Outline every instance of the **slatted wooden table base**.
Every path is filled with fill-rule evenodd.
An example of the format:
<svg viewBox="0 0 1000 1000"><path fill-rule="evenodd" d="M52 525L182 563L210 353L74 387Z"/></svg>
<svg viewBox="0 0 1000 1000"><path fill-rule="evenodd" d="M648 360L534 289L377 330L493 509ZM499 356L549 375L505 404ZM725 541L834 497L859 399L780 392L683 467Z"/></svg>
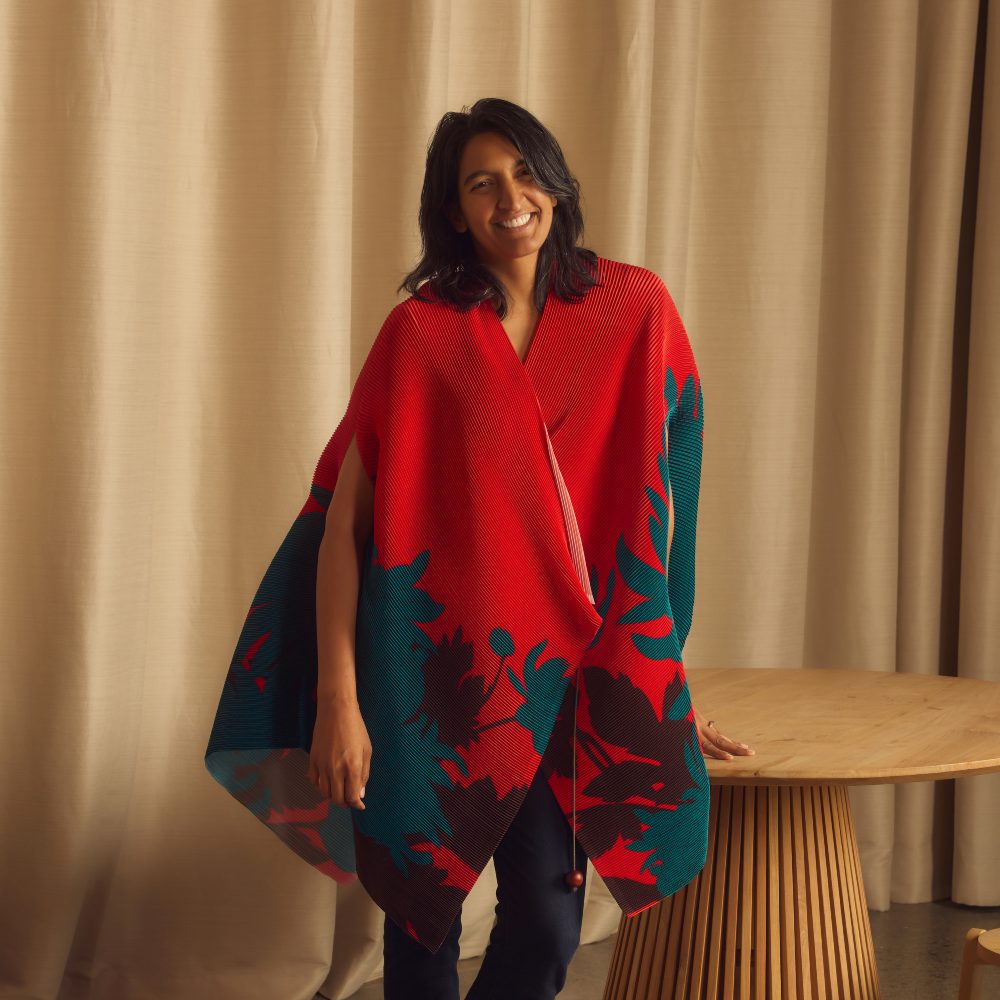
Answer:
<svg viewBox="0 0 1000 1000"><path fill-rule="evenodd" d="M878 1000L878 977L848 792L844 785L752 786L713 786L707 865L684 890L633 917L622 917L603 1000L665 1000Z"/></svg>

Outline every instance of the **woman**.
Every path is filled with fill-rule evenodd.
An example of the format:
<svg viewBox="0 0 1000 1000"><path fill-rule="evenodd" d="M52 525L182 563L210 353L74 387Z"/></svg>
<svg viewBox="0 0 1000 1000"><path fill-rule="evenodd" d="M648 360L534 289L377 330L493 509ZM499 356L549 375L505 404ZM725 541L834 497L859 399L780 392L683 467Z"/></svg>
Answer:
<svg viewBox="0 0 1000 1000"><path fill-rule="evenodd" d="M577 185L552 134L526 110L501 99L482 99L467 112L444 115L429 145L420 210L423 258L402 284L412 295L389 313L359 375L345 414L320 459L307 501L258 589L232 662L205 762L214 776L299 854L336 880L358 877L384 913L385 997L457 998L461 903L492 856L498 883L497 921L470 997L555 997L579 941L588 857L625 913L635 914L687 884L705 863L709 789L702 754L724 758L753 751L721 733L690 704L681 655L693 612L695 535L703 424L701 383L683 324L661 279L644 268L602 258L577 244L583 228Z"/></svg>
<svg viewBox="0 0 1000 1000"><path fill-rule="evenodd" d="M508 102L488 99L477 102L468 114L447 114L439 125L429 148L420 217L425 255L401 286L419 298L421 281L429 279L437 292L462 307L491 297L513 349L522 363L529 353L546 297L546 282L538 280L554 259L566 264L564 282L577 275L584 290L596 281L584 264L594 255L573 251L583 225L576 188L555 138L531 115ZM540 767L528 794L494 856L501 898L496 925L471 997L528 995L555 996L565 983L566 970L579 939L583 893L568 893L546 882L540 873L571 865L569 830ZM321 548L318 598L329 613L320 616L320 664L332 667L320 680L329 683L328 711L319 713L312 751L312 779L336 804L364 808L362 796L370 765L371 743L354 693L350 655L336 656L336 637L349 637L352 612L349 601L328 600L333 595L350 596L335 586L341 564L351 553ZM414 997L416 984L430 997L457 996L458 915L442 948L432 954L390 919L385 922L385 996ZM327 518L345 529L338 538L366 540L372 523L372 490L355 446L350 448ZM694 710L703 747L716 756L746 753L747 749L709 726ZM576 865L585 874L587 857L578 843ZM543 935L533 926L541 912Z"/></svg>

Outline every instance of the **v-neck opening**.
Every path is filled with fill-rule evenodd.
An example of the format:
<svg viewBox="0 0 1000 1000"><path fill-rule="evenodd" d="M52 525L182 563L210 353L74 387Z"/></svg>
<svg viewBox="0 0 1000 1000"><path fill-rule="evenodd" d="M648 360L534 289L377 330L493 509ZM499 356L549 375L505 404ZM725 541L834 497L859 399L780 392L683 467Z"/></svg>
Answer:
<svg viewBox="0 0 1000 1000"><path fill-rule="evenodd" d="M493 304L488 299L484 300L483 304L492 317L492 321L502 337L514 361L523 369L527 369L538 352L539 340L546 322L546 318L551 310L551 301L553 297L551 289L547 292L546 300L540 313L529 343L524 359L522 360L499 316Z"/></svg>

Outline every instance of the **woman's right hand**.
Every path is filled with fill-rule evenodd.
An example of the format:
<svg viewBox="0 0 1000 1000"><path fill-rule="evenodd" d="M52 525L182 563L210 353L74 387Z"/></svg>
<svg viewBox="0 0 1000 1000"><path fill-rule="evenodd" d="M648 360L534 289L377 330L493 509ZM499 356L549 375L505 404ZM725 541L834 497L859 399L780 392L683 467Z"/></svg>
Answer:
<svg viewBox="0 0 1000 1000"><path fill-rule="evenodd" d="M322 702L318 704L310 755L308 777L324 797L331 799L336 805L364 809L363 797L365 784L368 780L372 750L370 739L357 702Z"/></svg>

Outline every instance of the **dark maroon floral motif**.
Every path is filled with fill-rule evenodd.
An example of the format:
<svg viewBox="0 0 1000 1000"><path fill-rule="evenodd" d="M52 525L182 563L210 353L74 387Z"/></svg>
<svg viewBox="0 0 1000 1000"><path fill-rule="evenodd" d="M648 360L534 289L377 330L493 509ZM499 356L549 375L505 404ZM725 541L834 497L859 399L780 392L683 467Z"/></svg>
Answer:
<svg viewBox="0 0 1000 1000"><path fill-rule="evenodd" d="M471 837L468 830L471 821L482 821L482 817L489 817L501 826L506 826L516 813L529 788L515 785L504 797L498 797L493 780L487 776L476 780L465 786L456 785L451 787L437 785L433 786L443 813L452 831L456 831L460 835L445 839L446 845L473 870L481 871L492 855L494 848L489 838Z"/></svg>
<svg viewBox="0 0 1000 1000"><path fill-rule="evenodd" d="M592 805L577 811L578 827L577 835L581 842L586 844L593 857L597 857L615 845L620 836L626 843L639 837L642 832L642 825L636 816L633 806L617 803L602 805Z"/></svg>
<svg viewBox="0 0 1000 1000"><path fill-rule="evenodd" d="M493 689L486 690L483 675L469 674L473 666L473 644L462 639L460 626L452 639L444 635L440 642L433 644L422 664L424 679L424 693L417 708L404 724L416 721L422 712L425 716L424 731L437 719L439 726L439 740L447 746L468 748L478 733L477 716Z"/></svg>
<svg viewBox="0 0 1000 1000"><path fill-rule="evenodd" d="M643 826L634 811L641 798L660 807L678 804L691 782L687 768L678 765L676 754L683 760L683 742L691 737L691 723L669 716L687 713L688 700L683 683L674 682L665 688L662 719L658 719L646 694L624 675L615 678L601 668L592 667L580 669L588 696L590 721L597 736L578 728L577 744L601 772L584 787L587 795L604 799L605 804L594 804L577 809L578 835L595 857L612 847L620 837L627 843L639 839ZM552 771L568 779L572 776L574 681L569 682L553 729L552 744L562 752L546 754ZM631 759L615 763L602 742L624 748L641 760Z"/></svg>
<svg viewBox="0 0 1000 1000"><path fill-rule="evenodd" d="M685 684L676 679L665 687L661 717L658 718L646 694L623 673L616 678L600 668L588 668L583 671L585 688L588 694L590 718L594 730L604 742L626 749L632 755L647 760L602 761L590 751L601 772L585 788L586 794L612 801L621 801L621 789L628 789L627 798L644 798L659 806L677 804L692 781L686 767L678 765L684 760L684 745L691 738L692 726L686 719L688 702Z"/></svg>
<svg viewBox="0 0 1000 1000"><path fill-rule="evenodd" d="M391 907L386 910L387 915L402 927L403 914L410 920L419 937L432 940L441 933L440 911L458 912L467 893L457 886L446 884L449 873L430 862L430 854L420 853L428 858L427 864L407 862L405 872L400 870L388 848L357 830L359 846L359 864L363 864L362 882L373 899L393 901ZM409 835L416 842L422 842L422 835ZM427 904L431 899L435 905L433 909Z"/></svg>
<svg viewBox="0 0 1000 1000"><path fill-rule="evenodd" d="M510 723L519 723L531 732L535 749L541 755L551 729L551 714L539 711L539 706L550 704L549 694L570 665L561 657L551 657L538 663L548 640L542 640L529 650L519 677L506 662L515 652L513 639L505 629L497 627L490 633L488 645L499 661L488 687L482 674L473 674L474 648L472 642L463 642L459 626L452 641L445 637L439 643L426 642L427 650L421 665L424 679L423 693L415 710L403 723L413 723L424 715L423 733L436 721L439 727L438 739L447 746L467 748L484 730ZM510 683L525 699L513 715L480 724L478 718L480 711L498 685L505 668Z"/></svg>

